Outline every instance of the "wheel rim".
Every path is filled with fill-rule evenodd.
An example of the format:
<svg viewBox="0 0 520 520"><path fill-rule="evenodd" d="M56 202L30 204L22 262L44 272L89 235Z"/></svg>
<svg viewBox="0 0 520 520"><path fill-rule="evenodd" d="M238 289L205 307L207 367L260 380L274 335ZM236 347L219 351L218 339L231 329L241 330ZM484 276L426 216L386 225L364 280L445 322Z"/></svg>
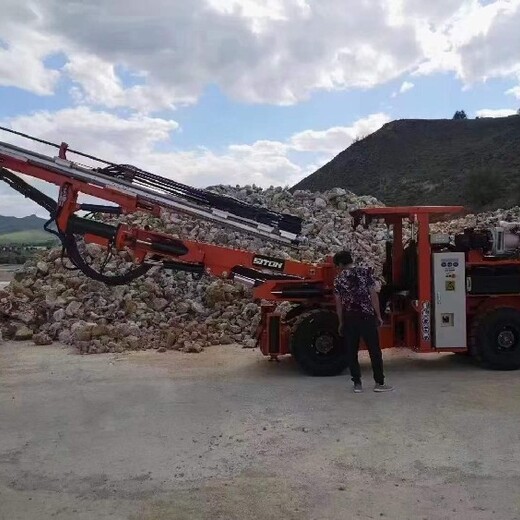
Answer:
<svg viewBox="0 0 520 520"><path fill-rule="evenodd" d="M336 315L331 312L319 311L321 312L312 312L302 318L294 328L291 340L291 352L299 364L303 366L305 370L315 375L320 374L322 375L336 373L344 368L346 360L343 343L338 335L338 324Z"/></svg>
<svg viewBox="0 0 520 520"><path fill-rule="evenodd" d="M520 334L516 327L508 325L502 327L498 330L496 336L496 347L497 351L502 352L511 352L517 350L519 346L520 341Z"/></svg>
<svg viewBox="0 0 520 520"><path fill-rule="evenodd" d="M317 354L321 355L325 355L329 354L333 351L335 346L334 343L334 339L330 333L324 333L315 337L313 344L315 350Z"/></svg>

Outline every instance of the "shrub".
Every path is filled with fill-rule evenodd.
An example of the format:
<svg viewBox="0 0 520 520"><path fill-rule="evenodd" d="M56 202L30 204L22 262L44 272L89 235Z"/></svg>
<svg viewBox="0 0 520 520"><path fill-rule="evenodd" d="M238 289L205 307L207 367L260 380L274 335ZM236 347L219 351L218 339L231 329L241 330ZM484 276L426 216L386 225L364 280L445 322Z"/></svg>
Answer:
<svg viewBox="0 0 520 520"><path fill-rule="evenodd" d="M484 168L481 169L473 170L467 177L467 184L466 186L467 198L472 206L476 209L484 208L502 196L503 188L503 184L501 176Z"/></svg>
<svg viewBox="0 0 520 520"><path fill-rule="evenodd" d="M462 111L456 111L453 117L454 120L458 120L467 119L467 116L464 110L460 110Z"/></svg>

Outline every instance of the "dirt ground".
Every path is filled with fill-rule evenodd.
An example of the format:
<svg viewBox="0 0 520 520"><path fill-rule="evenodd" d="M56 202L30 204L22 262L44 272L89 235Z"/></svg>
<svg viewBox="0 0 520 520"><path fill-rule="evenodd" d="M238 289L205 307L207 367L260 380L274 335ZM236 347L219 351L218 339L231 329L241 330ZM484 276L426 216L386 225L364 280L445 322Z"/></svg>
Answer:
<svg viewBox="0 0 520 520"><path fill-rule="evenodd" d="M348 375L332 378L313 378L302 375L290 359L270 364L255 351L232 346L214 347L201 354L159 353L152 352L82 356L61 345L42 347L7 342L0 346L0 520L90 519L133 520L348 520L352 519L433 520L520 520L520 373L484 371L453 355L418 356L401 352L385 352L387 379L398 387L392 394L372 393L368 360L363 358L366 393L352 394Z"/></svg>

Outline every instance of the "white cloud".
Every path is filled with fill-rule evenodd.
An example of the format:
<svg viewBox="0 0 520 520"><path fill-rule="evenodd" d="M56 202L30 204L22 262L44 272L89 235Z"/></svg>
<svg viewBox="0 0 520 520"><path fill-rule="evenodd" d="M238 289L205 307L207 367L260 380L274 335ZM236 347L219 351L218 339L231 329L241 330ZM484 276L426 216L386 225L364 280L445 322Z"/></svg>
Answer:
<svg viewBox="0 0 520 520"><path fill-rule="evenodd" d="M53 93L59 78L59 72L45 67L43 59L59 51L61 43L57 37L42 30L42 23L41 12L36 4L14 0L3 0L1 5L0 26L0 86L17 87L28 90L40 95L49 95Z"/></svg>
<svg viewBox="0 0 520 520"><path fill-rule="evenodd" d="M403 82L400 88L400 91L399 91L401 94L406 92L414 88L414 83L406 81L404 82Z"/></svg>
<svg viewBox="0 0 520 520"><path fill-rule="evenodd" d="M104 106L108 108L129 107L140 112L148 112L162 109L166 107L173 108L171 95L165 87L142 85L137 85L125 88L121 80L116 73L114 65L92 55L75 54L65 66L64 70L77 85L73 91L76 102L83 104L87 103ZM196 101L194 97L188 97L183 100L179 98L178 102L192 103Z"/></svg>
<svg viewBox="0 0 520 520"><path fill-rule="evenodd" d="M195 0L180 2L123 0L79 2L71 0L3 0L0 27L0 85L14 85L41 94L49 94L55 89L60 74L75 81L77 100L108 108L128 107L145 112L195 102L209 84L216 84L227 94L240 101L293 104L305 99L314 91L372 87L406 74L430 74L440 71L454 72L467 84L493 77L510 76L520 72L520 0L497 0L483 4L477 0L387 0L352 2L346 10L344 0L230 0ZM58 72L45 66L44 59L57 51L66 56L67 65ZM127 85L121 69L140 75L138 84Z"/></svg>
<svg viewBox="0 0 520 520"><path fill-rule="evenodd" d="M123 118L104 112L96 112L83 106L54 113L42 112L29 116L21 116L0 123L42 139L59 143L65 141L72 148L109 161L131 164L176 181L202 188L217 184L254 184L264 187L272 185L293 185L350 145L356 137L366 135L376 130L390 119L384 114L374 114L354 122L349 127L337 127L318 132L309 130L295 134L284 142L278 141L260 140L250 144L232 144L220 154L204 149L185 151L167 151L158 151L157 145L167 143L178 126L176 122L157 118L135 117ZM35 210L20 205L21 197L12 198L12 192L0 182L0 204L3 214L24 215ZM7 138L2 134L3 140L54 156L57 151L42 145L34 145L20 137ZM89 164L88 160L69 154L70 159ZM55 196L55 191L46 187L46 192Z"/></svg>
<svg viewBox="0 0 520 520"><path fill-rule="evenodd" d="M100 156L115 162L125 162L125 157L138 157L145 154L157 144L169 140L171 132L177 129L179 125L176 121L140 116L132 116L125 118L121 118L107 112L94 111L86 107L64 109L57 112L41 111L31 115L18 116L2 123L2 126L10 126L18 131L29 134L48 141L60 143L65 140L72 149L77 149L95 156ZM21 137L11 137L10 142L22 143L26 148L29 141ZM48 154L50 149L44 145L37 145L33 143L30 147L37 146L38 150L46 149Z"/></svg>
<svg viewBox="0 0 520 520"><path fill-rule="evenodd" d="M460 49L462 64L462 76L467 82L482 81L492 77L502 77L520 73L520 33L517 29L520 25L520 0L503 1L476 10L474 23L480 24L481 29L471 40L464 42ZM474 21L468 20L468 24Z"/></svg>
<svg viewBox="0 0 520 520"><path fill-rule="evenodd" d="M324 152L330 154L337 154L351 144L355 139L364 137L372 133L380 128L391 119L386 114L378 113L359 120L349 127L335 127L322 131L307 130L293 135L289 141L293 149L302 152Z"/></svg>
<svg viewBox="0 0 520 520"><path fill-rule="evenodd" d="M33 92L40 95L49 95L53 93L59 74L57 71L46 69L41 61L42 57L35 53L29 45L17 45L4 49L0 49L0 86L9 87L19 87Z"/></svg>
<svg viewBox="0 0 520 520"><path fill-rule="evenodd" d="M506 94L511 95L512 95L518 99L520 99L520 85L517 86L512 88L506 91Z"/></svg>
<svg viewBox="0 0 520 520"><path fill-rule="evenodd" d="M517 110L513 109L483 109L476 111L476 117L487 117L491 118L496 117L505 117L517 114Z"/></svg>
<svg viewBox="0 0 520 520"><path fill-rule="evenodd" d="M515 75L520 69L520 35L518 28L520 21L520 0L497 0L483 4L477 0L469 0L462 2L453 2L458 8L453 14L438 25L432 27L427 20L418 23L418 37L422 45L426 58L414 74L429 74L446 71L454 72L467 85L492 78Z"/></svg>
<svg viewBox="0 0 520 520"><path fill-rule="evenodd" d="M409 91L415 87L414 83L408 81L404 81L401 85L399 91L397 92L393 92L391 97L394 98L398 96L396 95L407 93L405 92Z"/></svg>
<svg viewBox="0 0 520 520"><path fill-rule="evenodd" d="M223 2L220 0L208 0L208 4L217 11L230 15L238 15L250 21L252 27L254 31L259 33L268 28L267 22L275 20L280 21L286 21L290 19L291 15L295 10L302 14L310 14L311 10L306 0L231 0L227 2Z"/></svg>
<svg viewBox="0 0 520 520"><path fill-rule="evenodd" d="M34 51L33 64L11 78L21 87L40 93L52 89L58 73L44 68L41 62L46 53L36 48L35 34L43 41L55 42L69 61L60 72L78 83L82 101L113 107L127 106L141 110L151 110L194 101L209 84L217 84L228 94L241 101L291 104L306 98L316 89L340 89L354 87L370 87L398 76L420 59L413 26L410 22L398 25L389 22L386 2L358 2L346 9L341 0L322 0L312 3L305 0L243 0L224 3L213 0L195 0L180 2L122 0L81 2L42 0L38 4L38 16L16 16L9 11L2 14L2 28L8 27L12 45L25 46ZM116 72L121 67L141 75L142 85L125 88L123 80ZM33 8L30 0L7 0L14 11L18 1L29 11ZM35 66L34 60L39 61L40 73Z"/></svg>
<svg viewBox="0 0 520 520"><path fill-rule="evenodd" d="M389 19L396 25L409 23L410 20L423 22L427 22L433 28L440 26L452 17L463 4L467 4L468 0L437 0L433 3L426 0L387 0Z"/></svg>

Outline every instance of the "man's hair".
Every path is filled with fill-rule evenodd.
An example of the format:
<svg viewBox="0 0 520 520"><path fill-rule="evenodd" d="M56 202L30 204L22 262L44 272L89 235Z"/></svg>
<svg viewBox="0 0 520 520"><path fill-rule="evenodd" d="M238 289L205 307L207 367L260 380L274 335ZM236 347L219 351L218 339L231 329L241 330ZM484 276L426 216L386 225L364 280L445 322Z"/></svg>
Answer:
<svg viewBox="0 0 520 520"><path fill-rule="evenodd" d="M333 261L336 266L343 265L349 265L353 263L353 259L351 254L350 251L344 250L335 254L333 258Z"/></svg>

